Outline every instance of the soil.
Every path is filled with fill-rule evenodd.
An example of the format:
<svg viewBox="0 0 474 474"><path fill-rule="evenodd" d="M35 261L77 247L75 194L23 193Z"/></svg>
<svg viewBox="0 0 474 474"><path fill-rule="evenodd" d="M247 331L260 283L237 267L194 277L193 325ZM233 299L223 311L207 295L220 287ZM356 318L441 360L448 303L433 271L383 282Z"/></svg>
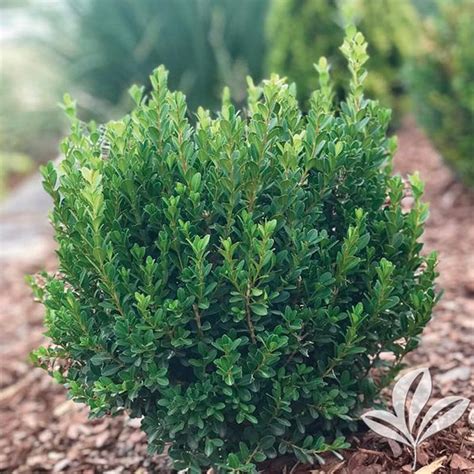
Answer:
<svg viewBox="0 0 474 474"><path fill-rule="evenodd" d="M32 368L28 361L28 353L44 341L42 334L42 308L34 302L22 276L44 268L54 270L55 261L52 242L48 240L44 245L49 248L48 257L31 255L27 258L4 261L0 282L0 348L1 362L0 397L0 472L11 473L64 472L74 473L143 474L151 472L170 473L168 457L164 456L146 456L146 441L137 421L124 416L89 421L86 407L73 403L67 399L65 390L39 369ZM439 283L445 293L425 331L421 346L407 358L407 368L430 367L434 388L430 404L447 395L461 395L472 399L474 390L473 330L474 326L474 195L455 180L423 133L408 118L399 131L399 150L395 159L396 170L404 175L418 169L426 184L426 199L430 202L431 214L424 238L426 250L436 249L440 252ZM342 453L343 460L328 456L325 466L301 466L291 462L273 463L266 473L354 473L358 474L411 472L411 452L398 443L389 441L371 432L365 432L353 438L353 448ZM419 473L474 473L474 413L471 406L462 418L452 427L435 435L421 446L418 453Z"/></svg>

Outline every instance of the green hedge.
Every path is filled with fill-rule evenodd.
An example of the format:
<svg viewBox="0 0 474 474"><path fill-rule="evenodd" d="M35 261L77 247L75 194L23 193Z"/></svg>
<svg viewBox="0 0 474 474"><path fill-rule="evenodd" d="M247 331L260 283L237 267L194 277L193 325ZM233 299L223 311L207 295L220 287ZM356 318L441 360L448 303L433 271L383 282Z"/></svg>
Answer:
<svg viewBox="0 0 474 474"><path fill-rule="evenodd" d="M466 184L474 187L474 65L473 42L474 2L470 0L453 0L449 2L439 0L436 11L425 19L424 36L420 54L415 57L408 68L408 79L417 117L446 161Z"/></svg>

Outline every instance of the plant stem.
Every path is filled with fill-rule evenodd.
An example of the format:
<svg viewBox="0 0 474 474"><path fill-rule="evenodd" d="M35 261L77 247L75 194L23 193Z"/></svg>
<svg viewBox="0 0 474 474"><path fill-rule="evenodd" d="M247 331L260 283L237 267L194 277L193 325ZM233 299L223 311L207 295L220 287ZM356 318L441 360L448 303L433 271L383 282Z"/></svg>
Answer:
<svg viewBox="0 0 474 474"><path fill-rule="evenodd" d="M245 306L246 318L249 331L251 340L254 345L256 342L255 332L251 316L250 299L250 290L248 289L245 299Z"/></svg>
<svg viewBox="0 0 474 474"><path fill-rule="evenodd" d="M198 306L195 304L192 305L195 317L196 324L199 337L202 337L203 335L201 323L201 317Z"/></svg>

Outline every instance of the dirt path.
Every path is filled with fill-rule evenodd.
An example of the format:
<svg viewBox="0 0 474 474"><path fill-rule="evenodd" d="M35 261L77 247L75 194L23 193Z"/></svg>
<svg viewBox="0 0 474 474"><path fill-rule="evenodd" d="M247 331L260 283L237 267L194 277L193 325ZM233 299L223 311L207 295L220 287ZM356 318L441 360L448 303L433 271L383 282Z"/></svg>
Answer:
<svg viewBox="0 0 474 474"><path fill-rule="evenodd" d="M419 170L422 178L426 183L426 200L430 205L430 216L424 237L426 251L437 250L439 254L439 275L438 284L443 289L444 294L427 329L420 348L409 357L410 364L429 365L435 377L440 383L440 392L444 395L448 393L462 395L472 398L474 394L474 355L473 351L474 327L474 193L468 191L454 179L424 135L411 121L406 121L399 135L399 151L396 157L395 164L398 171L404 174ZM457 383L448 387L453 382Z"/></svg>
<svg viewBox="0 0 474 474"><path fill-rule="evenodd" d="M0 349L2 372L0 383L0 472L26 473L39 472L104 473L127 473L168 472L166 457L147 457L145 440L135 420L131 421L123 417L90 421L85 408L67 401L65 391L40 370L31 368L27 360L28 352L42 341L42 312L40 307L32 302L29 290L23 283L23 275L43 268L54 269L54 257L43 257L53 253L51 241L46 238L41 241L41 248L50 250L37 255L30 251L28 258L16 259L4 254L3 271L0 277ZM433 319L426 330L421 347L409 357L409 366L430 366L434 385L433 401L441 396L458 394L472 398L474 383L473 331L474 327L474 197L453 180L451 173L445 168L425 137L408 119L399 132L399 151L396 158L396 169L403 173L419 170L427 185L426 199L431 203L431 216L424 238L427 250L438 249L440 253L440 284L445 290L445 295L437 308ZM365 434L356 445L356 449L346 453L344 463L330 458L325 472L351 473L410 472L410 454L395 443L389 443L375 435ZM466 415L456 426L436 436L420 450L419 456L422 466L444 456L443 467L438 473L461 473L474 472L472 461L474 438ZM25 253L36 247L30 242L25 248ZM293 472L309 472L306 467Z"/></svg>

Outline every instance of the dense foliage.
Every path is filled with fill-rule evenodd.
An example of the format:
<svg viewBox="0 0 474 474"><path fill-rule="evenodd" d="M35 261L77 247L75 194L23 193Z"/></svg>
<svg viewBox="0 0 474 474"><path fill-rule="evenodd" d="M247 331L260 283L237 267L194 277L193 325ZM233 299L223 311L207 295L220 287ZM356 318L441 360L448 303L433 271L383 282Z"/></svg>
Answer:
<svg viewBox="0 0 474 474"><path fill-rule="evenodd" d="M268 37L268 70L287 75L291 81L295 81L301 98L307 101L315 85L313 63L315 58L323 55L329 58L338 96L342 97L348 85L343 62L338 54L338 47L342 38L344 25L348 22L355 22L368 40L370 60L369 65L371 72L366 83L366 90L369 97L380 100L383 105L392 108L398 117L403 107L401 98L404 91L401 70L406 57L410 56L416 46L416 13L409 0L275 0L271 5L267 21Z"/></svg>
<svg viewBox="0 0 474 474"><path fill-rule="evenodd" d="M396 142L386 135L390 112L362 96L367 46L362 35L350 30L342 48L352 74L347 102L334 104L327 62L323 57L318 64L320 88L313 93L307 115L299 110L294 90L276 75L257 86L249 79L247 116L225 102L216 118L200 107L195 128L190 126L184 94L168 90L166 70L161 66L150 76L153 89L148 98L138 86L130 89L136 105L131 114L102 128L78 122L72 101L66 97L65 108L72 121L71 135L61 144L65 157L58 170L51 164L44 168L44 186L54 200L52 219L58 244L60 272L43 276L31 284L46 308L47 333L54 345L36 351L35 360L54 374L75 400L87 403L95 417L125 411L142 420L152 451L160 451L167 442L178 467L191 466L193 473L210 464L231 472L254 472L258 462L290 452L303 461L315 461L320 453L346 446L342 434L356 427L358 414L394 376L405 354L415 348L436 300L434 286L436 255L422 257L420 238L428 209L421 201L422 185L416 176L411 177L412 209L402 209L404 185L400 177L391 176L391 161Z"/></svg>
<svg viewBox="0 0 474 474"><path fill-rule="evenodd" d="M184 91L192 107L199 105L218 108L224 83L233 86L234 99L238 102L245 99L245 75L261 76L264 50L264 19L267 8L267 0L162 0L67 0L63 8L52 13L50 8L45 8L44 14L49 16L54 34L47 43L48 48L56 49L63 59L64 69L75 89L83 94L90 96L88 101L83 97L81 105L89 108L98 117L109 117L117 111L122 112L130 106L127 90L134 82L147 83L149 74L157 64L164 64L170 71L170 85ZM65 31L58 31L62 23Z"/></svg>
<svg viewBox="0 0 474 474"><path fill-rule="evenodd" d="M474 186L474 58L472 51L472 41L474 10L474 3L469 0L454 0L450 2L438 1L438 8L426 19L422 47L419 54L413 60L409 70L410 91L412 95L418 119L425 128L444 158L467 184Z"/></svg>

